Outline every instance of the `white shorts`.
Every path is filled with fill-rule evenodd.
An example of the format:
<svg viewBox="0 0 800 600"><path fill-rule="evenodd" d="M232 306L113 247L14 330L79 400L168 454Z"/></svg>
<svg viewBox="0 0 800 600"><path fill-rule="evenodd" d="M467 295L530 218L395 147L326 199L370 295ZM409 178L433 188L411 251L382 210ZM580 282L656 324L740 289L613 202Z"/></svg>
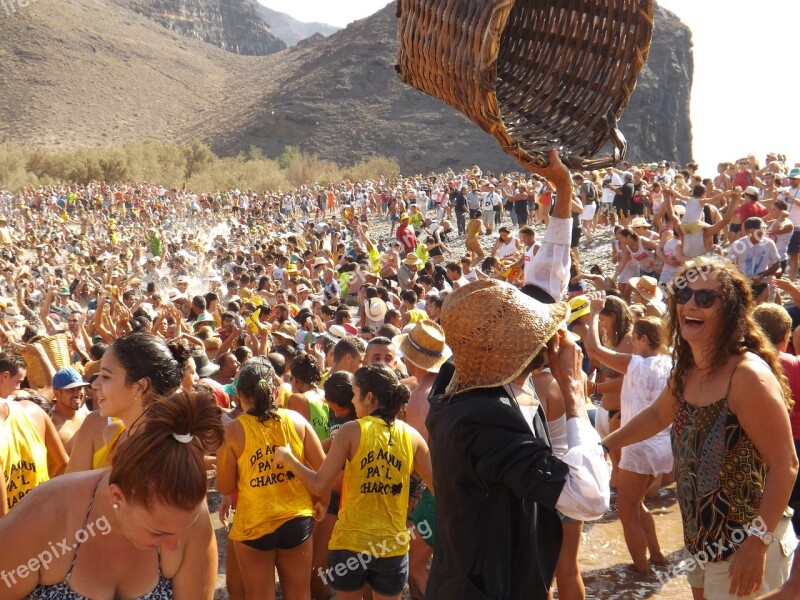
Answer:
<svg viewBox="0 0 800 600"><path fill-rule="evenodd" d="M491 227L494 225L494 220L495 210L488 210L483 212L482 210L481 219L484 225Z"/></svg>
<svg viewBox="0 0 800 600"><path fill-rule="evenodd" d="M588 221L593 219L597 209L597 205L596 202L591 204L587 204L584 208L582 213L580 219L584 221Z"/></svg>
<svg viewBox="0 0 800 600"><path fill-rule="evenodd" d="M704 598L708 600L753 600L761 595L779 588L788 578L797 541L789 518L783 517L774 531L775 541L767 548L766 564L761 587L757 593L746 596L732 596L728 594L730 579L728 572L731 558L722 561L710 562L703 562L703 556L695 557L685 548L683 554L684 561L683 565L690 587L704 589Z"/></svg>

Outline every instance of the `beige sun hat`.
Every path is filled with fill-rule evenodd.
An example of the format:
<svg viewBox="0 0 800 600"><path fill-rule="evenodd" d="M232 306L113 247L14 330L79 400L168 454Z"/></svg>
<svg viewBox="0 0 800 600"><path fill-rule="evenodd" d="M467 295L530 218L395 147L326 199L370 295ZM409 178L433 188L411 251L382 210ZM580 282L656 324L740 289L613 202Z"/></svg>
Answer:
<svg viewBox="0 0 800 600"><path fill-rule="evenodd" d="M657 280L650 276L642 276L640 277L632 277L629 281L629 285L639 293L643 297L649 301L661 301L663 298L663 292L659 286Z"/></svg>
<svg viewBox="0 0 800 600"><path fill-rule="evenodd" d="M366 309L367 317L373 321L382 321L385 317L388 308L385 302L380 298L370 298L367 304Z"/></svg>
<svg viewBox="0 0 800 600"><path fill-rule="evenodd" d="M402 262L406 265L411 266L420 266L422 261L419 259L418 255L413 252L409 252L405 258Z"/></svg>
<svg viewBox="0 0 800 600"><path fill-rule="evenodd" d="M569 306L565 303L544 304L526 295L510 284L490 279L475 282L462 287L448 295L443 305L440 319L448 345L452 350L456 372L447 390L451 394L478 388L498 387L513 381L553 336L569 315Z"/></svg>
<svg viewBox="0 0 800 600"><path fill-rule="evenodd" d="M448 359L451 355L450 349L446 346L444 329L433 321L426 319L415 324L409 332L397 336L392 340L394 345L400 352L405 360L428 372L438 373L440 368Z"/></svg>

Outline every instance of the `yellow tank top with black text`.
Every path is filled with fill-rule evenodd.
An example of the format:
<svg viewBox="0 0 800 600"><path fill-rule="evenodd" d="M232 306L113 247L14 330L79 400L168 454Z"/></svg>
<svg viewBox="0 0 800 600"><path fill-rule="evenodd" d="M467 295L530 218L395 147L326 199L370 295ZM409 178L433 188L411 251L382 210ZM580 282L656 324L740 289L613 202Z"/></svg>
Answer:
<svg viewBox="0 0 800 600"><path fill-rule="evenodd" d="M409 494L410 476L413 470L413 447L408 425L396 419L390 427L382 418L369 416L357 420L360 427L360 443L355 457L346 463L342 485L341 508L328 549L370 553L380 558L402 556L409 551L409 540L406 523Z"/></svg>
<svg viewBox="0 0 800 600"><path fill-rule="evenodd" d="M8 408L8 417L0 423L0 464L4 472L7 494L7 509L11 509L27 494L37 486L49 480L46 446L25 408L13 401L5 403Z"/></svg>
<svg viewBox="0 0 800 600"><path fill-rule="evenodd" d="M254 416L245 413L236 418L244 429L245 439L243 451L237 460L238 478L237 484L238 500L230 538L235 541L254 540L273 532L285 523L294 518L313 516L313 504L311 496L298 477L275 459L275 448L289 445L295 457L304 462L304 444L295 430L289 411L278 408L277 419L268 419L262 423Z"/></svg>

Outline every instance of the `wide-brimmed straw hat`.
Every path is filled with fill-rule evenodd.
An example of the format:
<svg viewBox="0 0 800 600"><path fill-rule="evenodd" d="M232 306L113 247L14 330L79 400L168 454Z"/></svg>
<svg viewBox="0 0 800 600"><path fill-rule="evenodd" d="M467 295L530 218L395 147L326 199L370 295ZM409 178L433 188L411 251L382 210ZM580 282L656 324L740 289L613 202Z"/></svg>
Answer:
<svg viewBox="0 0 800 600"><path fill-rule="evenodd" d="M405 360L428 372L438 373L440 368L450 357L451 353L445 342L445 333L441 326L431 320L426 319L415 324L409 333L396 336L393 340L393 344L400 352Z"/></svg>
<svg viewBox="0 0 800 600"><path fill-rule="evenodd" d="M474 282L449 294L443 304L440 318L448 346L452 349L456 373L448 388L448 393L456 393L478 388L486 388L504 385L516 379L530 362L544 347L565 321L569 311L567 303L544 304L524 294L510 284L491 279Z"/></svg>
<svg viewBox="0 0 800 600"><path fill-rule="evenodd" d="M415 253L411 252L405 258L402 262L408 266L421 266L421 261Z"/></svg>
<svg viewBox="0 0 800 600"><path fill-rule="evenodd" d="M283 339L288 340L293 343L297 334L297 326L292 322L287 320L283 322L277 330L272 333L273 337L278 337Z"/></svg>
<svg viewBox="0 0 800 600"><path fill-rule="evenodd" d="M643 276L639 277L632 277L629 281L629 285L639 293L643 297L649 301L660 301L663 297L663 292L659 286L657 281L655 278L648 276Z"/></svg>

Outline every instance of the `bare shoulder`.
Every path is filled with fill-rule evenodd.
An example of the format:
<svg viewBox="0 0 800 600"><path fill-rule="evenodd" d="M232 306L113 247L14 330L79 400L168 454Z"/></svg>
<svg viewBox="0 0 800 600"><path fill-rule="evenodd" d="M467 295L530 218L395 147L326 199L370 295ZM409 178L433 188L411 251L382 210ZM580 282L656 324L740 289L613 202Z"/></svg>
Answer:
<svg viewBox="0 0 800 600"><path fill-rule="evenodd" d="M244 442L244 429L241 423L237 418L224 424L224 428L226 443L230 444L232 443L240 445Z"/></svg>
<svg viewBox="0 0 800 600"><path fill-rule="evenodd" d="M104 432L109 425L108 417L103 417L98 410L96 410L89 413L84 420L81 428L86 430L87 432L100 433Z"/></svg>
<svg viewBox="0 0 800 600"><path fill-rule="evenodd" d="M728 402L734 412L753 404L752 399L757 396L761 408L767 408L763 401L773 400L781 405L784 403L780 384L776 376L772 371L767 363L754 354L747 353L737 364L731 377L728 396Z"/></svg>
<svg viewBox="0 0 800 600"><path fill-rule="evenodd" d="M25 534L41 532L53 538L53 533L72 526L76 519L81 522L101 473L97 471L85 471L56 477L35 488L11 511L0 522L0 531L8 525L8 532L13 534L17 527L25 527ZM55 501L60 498L70 498L69 502Z"/></svg>
<svg viewBox="0 0 800 600"><path fill-rule="evenodd" d="M285 412L288 416L293 424L298 428L303 427L309 424L308 420L301 413L296 410L290 408L286 408ZM304 396L300 395L307 400Z"/></svg>
<svg viewBox="0 0 800 600"><path fill-rule="evenodd" d="M37 424L44 421L44 418L48 416L46 412L37 404L29 400L22 399L15 401L18 406L23 409L30 418L34 420Z"/></svg>

